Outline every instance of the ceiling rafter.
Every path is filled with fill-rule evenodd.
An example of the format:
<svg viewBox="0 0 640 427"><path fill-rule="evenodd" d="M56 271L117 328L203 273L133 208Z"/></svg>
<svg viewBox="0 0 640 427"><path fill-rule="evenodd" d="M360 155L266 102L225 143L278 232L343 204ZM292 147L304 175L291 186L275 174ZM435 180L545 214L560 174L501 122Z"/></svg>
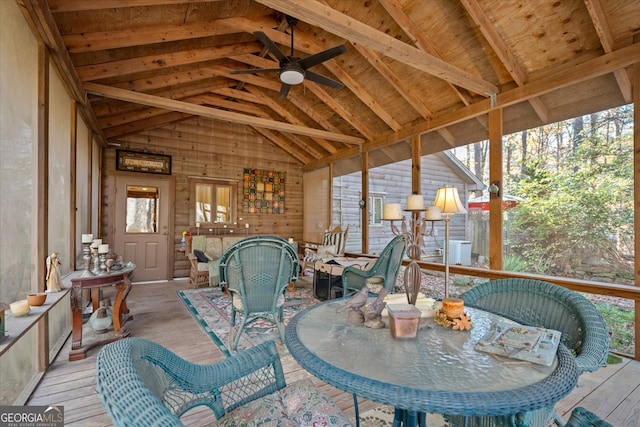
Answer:
<svg viewBox="0 0 640 427"><path fill-rule="evenodd" d="M593 24L605 53L612 53L615 49L615 43L600 0L584 0ZM628 74L624 69L620 69L613 72L623 97L627 103L633 102L632 91L632 85Z"/></svg>
<svg viewBox="0 0 640 427"><path fill-rule="evenodd" d="M527 82L529 78L526 72L521 66L504 41L490 21L476 0L461 0L461 3L470 17L477 26L489 44L517 85L521 86ZM540 98L531 98L528 101L543 123L549 121L549 111Z"/></svg>
<svg viewBox="0 0 640 427"><path fill-rule="evenodd" d="M316 1L308 0L303 2L292 0L255 0L263 5L279 10L304 21L311 22L327 31L344 38L361 44L394 59L484 96L489 96L500 92L497 87L479 77L475 76L403 42Z"/></svg>
<svg viewBox="0 0 640 427"><path fill-rule="evenodd" d="M395 89L424 119L428 119L433 113L424 103L421 97L417 96L416 92L411 90L403 81L382 59L377 53L355 42L354 46L359 52ZM451 145L453 145L454 138L450 131L446 129L442 129L438 131L445 140Z"/></svg>
<svg viewBox="0 0 640 427"><path fill-rule="evenodd" d="M220 59L222 59L232 54L251 53L259 49L258 42L249 42L222 46L215 46L207 48L167 53L158 55L153 55L114 61L104 63L81 66L76 68L78 75L83 82L114 77L120 77L124 74L130 74L146 72L152 69L159 70L171 67L193 64Z"/></svg>
<svg viewBox="0 0 640 427"><path fill-rule="evenodd" d="M572 66L570 70L560 66L555 72L550 72L543 77L497 95L496 105L503 108L526 101L531 98L536 97L613 72L617 70L640 62L640 42L618 50ZM495 107L488 98L468 106L452 111L448 111L437 114L430 120L421 122L414 125L405 127L401 132L383 135L375 140L367 142L357 149L348 148L335 155L307 164L304 170L312 170L332 162L357 155L361 151L370 151L406 139L465 121L486 114Z"/></svg>
<svg viewBox="0 0 640 427"><path fill-rule="evenodd" d="M251 126L269 128L284 132L298 133L303 135L312 136L323 137L330 140L335 140L347 143L359 144L364 142L361 138L298 126L285 123L266 120L240 114L213 109L178 101L98 84L89 82L85 82L85 86L86 90L96 95L109 97L180 112L207 117L215 119L234 122Z"/></svg>
<svg viewBox="0 0 640 427"><path fill-rule="evenodd" d="M309 126L282 106L281 104L277 103L271 98L267 96L258 88L247 88L251 93L261 98L264 104L279 115L281 117L288 122L294 124L301 126ZM311 137L315 142L328 152L332 154L338 150L326 140L319 138Z"/></svg>
<svg viewBox="0 0 640 427"><path fill-rule="evenodd" d="M209 2L218 2L223 0L101 0L98 2L83 0L49 0L50 7L53 12L67 12L88 11L101 9L152 6L178 4L182 3L187 4Z"/></svg>

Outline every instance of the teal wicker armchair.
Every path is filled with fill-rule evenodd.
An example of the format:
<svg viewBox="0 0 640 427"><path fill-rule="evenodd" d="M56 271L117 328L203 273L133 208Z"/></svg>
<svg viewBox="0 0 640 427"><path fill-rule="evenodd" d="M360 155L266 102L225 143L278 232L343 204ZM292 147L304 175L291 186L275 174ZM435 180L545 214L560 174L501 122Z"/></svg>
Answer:
<svg viewBox="0 0 640 427"><path fill-rule="evenodd" d="M513 278L485 282L460 295L465 304L498 314L524 324L562 331L561 342L575 354L577 367L580 373L594 371L605 365L609 351L609 333L606 323L594 305L583 296L578 293L554 284L538 280ZM446 416L452 426L466 425L471 426L547 426L553 418L559 426L565 424L552 407L506 417L471 417L465 425L464 417Z"/></svg>
<svg viewBox="0 0 640 427"><path fill-rule="evenodd" d="M274 322L284 343L283 314L284 292L289 283L297 280L298 264L298 255L288 241L276 236L253 236L241 240L228 248L222 255L220 259L220 284L230 292L232 300L231 319L231 330L229 336L229 349L235 352L244 327L259 318L263 318ZM237 312L241 314L242 318L236 332L234 333Z"/></svg>
<svg viewBox="0 0 640 427"><path fill-rule="evenodd" d="M405 251L406 244L403 236L396 236L389 242L371 268L361 269L353 266L347 267L343 270L342 276L343 294L345 296L352 292L361 290L366 284L367 279L376 276L383 277L386 288L392 293Z"/></svg>
<svg viewBox="0 0 640 427"><path fill-rule="evenodd" d="M270 425L307 426L309 420L320 425L325 425L346 427L351 425L348 419L331 400L307 379L286 386L282 367L274 342L267 341L214 364L204 365L190 363L158 344L141 338L127 338L104 346L98 354L96 366L97 376L97 389L103 406L116 426L144 427L149 426L183 426L180 417L192 408L205 406L211 409L220 427L228 427L240 425Z"/></svg>
<svg viewBox="0 0 640 427"><path fill-rule="evenodd" d="M576 407L572 412L568 421L565 427L613 427L611 424L601 419L596 415L586 409L582 407Z"/></svg>

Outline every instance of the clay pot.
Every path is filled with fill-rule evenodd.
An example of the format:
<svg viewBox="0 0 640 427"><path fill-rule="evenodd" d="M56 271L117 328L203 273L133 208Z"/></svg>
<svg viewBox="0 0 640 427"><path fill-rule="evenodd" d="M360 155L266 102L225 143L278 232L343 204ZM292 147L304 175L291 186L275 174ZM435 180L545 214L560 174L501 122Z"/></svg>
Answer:
<svg viewBox="0 0 640 427"><path fill-rule="evenodd" d="M47 294L43 292L42 293L38 293L28 294L27 299L28 302L30 306L40 306L44 304L47 298Z"/></svg>

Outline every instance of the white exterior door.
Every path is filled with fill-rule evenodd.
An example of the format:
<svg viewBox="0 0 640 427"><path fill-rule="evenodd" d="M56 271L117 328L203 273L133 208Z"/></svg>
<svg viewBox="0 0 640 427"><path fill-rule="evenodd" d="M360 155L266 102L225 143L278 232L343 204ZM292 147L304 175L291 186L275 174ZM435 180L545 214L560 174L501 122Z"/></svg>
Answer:
<svg viewBox="0 0 640 427"><path fill-rule="evenodd" d="M134 278L134 282L168 280L168 258L170 183L168 179L149 177L134 177L126 175L116 177L116 206L114 230L114 249L117 254L122 255L124 263L133 262L137 266Z"/></svg>

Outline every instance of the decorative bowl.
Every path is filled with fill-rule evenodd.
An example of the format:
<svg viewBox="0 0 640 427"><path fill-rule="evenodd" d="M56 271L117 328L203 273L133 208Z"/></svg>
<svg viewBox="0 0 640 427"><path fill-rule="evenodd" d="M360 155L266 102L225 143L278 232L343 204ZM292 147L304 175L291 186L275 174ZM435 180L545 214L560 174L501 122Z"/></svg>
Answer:
<svg viewBox="0 0 640 427"><path fill-rule="evenodd" d="M44 304L46 300L47 296L47 294L43 292L39 293L35 293L29 294L28 293L27 300L30 306L40 306Z"/></svg>
<svg viewBox="0 0 640 427"><path fill-rule="evenodd" d="M30 307L27 301L28 300L20 300L10 304L10 310L14 317L20 317L28 315L30 312Z"/></svg>

